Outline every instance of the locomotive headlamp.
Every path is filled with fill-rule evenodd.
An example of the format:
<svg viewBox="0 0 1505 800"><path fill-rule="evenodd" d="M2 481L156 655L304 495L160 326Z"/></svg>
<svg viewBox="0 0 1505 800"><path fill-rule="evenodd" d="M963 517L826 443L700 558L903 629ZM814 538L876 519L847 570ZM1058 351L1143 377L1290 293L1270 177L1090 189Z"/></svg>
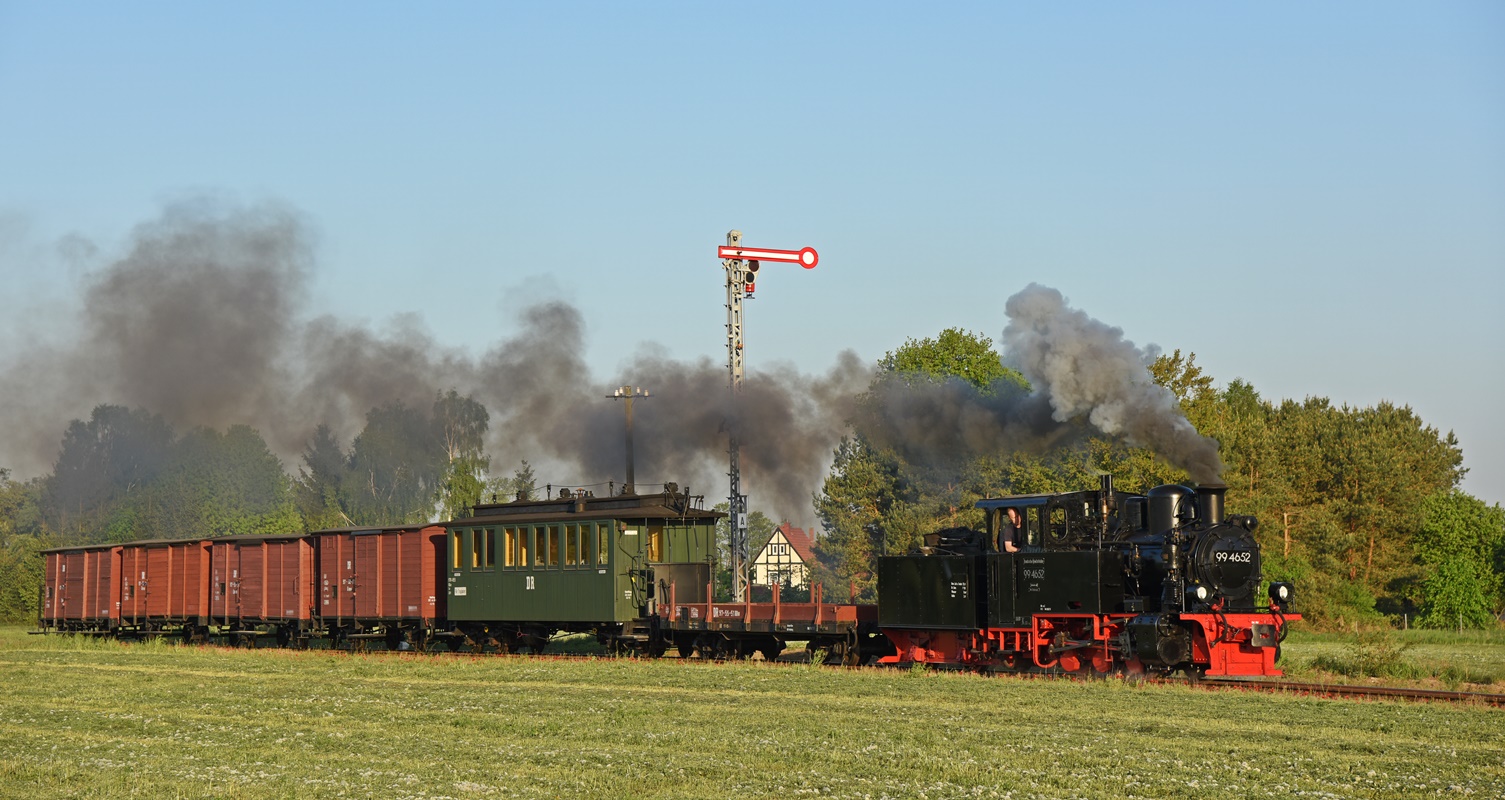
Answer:
<svg viewBox="0 0 1505 800"><path fill-rule="evenodd" d="M1291 583L1284 582L1275 582L1270 584L1268 594L1271 605L1283 612L1289 609L1293 602L1294 596L1294 589Z"/></svg>
<svg viewBox="0 0 1505 800"><path fill-rule="evenodd" d="M1206 602L1210 596L1210 592L1206 586L1199 584L1195 584L1186 588L1186 601L1187 605L1191 605Z"/></svg>

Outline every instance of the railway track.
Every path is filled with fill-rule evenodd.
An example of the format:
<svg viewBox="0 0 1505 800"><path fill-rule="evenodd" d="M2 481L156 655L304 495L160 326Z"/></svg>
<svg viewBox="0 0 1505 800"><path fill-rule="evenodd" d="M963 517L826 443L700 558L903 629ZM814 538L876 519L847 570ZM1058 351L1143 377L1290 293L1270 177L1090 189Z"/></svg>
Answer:
<svg viewBox="0 0 1505 800"><path fill-rule="evenodd" d="M1273 680L1253 680L1204 678L1194 684L1212 689L1235 689L1293 693L1327 697L1365 698L1474 703L1499 707L1505 706L1505 694L1500 694L1345 684L1302 683Z"/></svg>

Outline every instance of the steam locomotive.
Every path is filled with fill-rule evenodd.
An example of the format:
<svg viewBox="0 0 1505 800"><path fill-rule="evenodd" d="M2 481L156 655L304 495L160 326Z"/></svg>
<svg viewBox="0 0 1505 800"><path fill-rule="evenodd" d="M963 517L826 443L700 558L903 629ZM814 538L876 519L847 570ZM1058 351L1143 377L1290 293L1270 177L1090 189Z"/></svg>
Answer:
<svg viewBox="0 0 1505 800"><path fill-rule="evenodd" d="M1259 602L1263 579L1254 517L1224 514L1224 484L1158 486L1142 496L1114 491L1111 476L1104 476L1099 490L986 499L976 504L986 513L986 530L951 529L929 534L916 552L879 559L879 626L896 651L880 660L891 664L922 663L1001 671L1166 673L1179 670L1193 675L1276 675L1280 645L1292 620L1293 586L1282 581L1269 584L1266 603ZM1023 515L1017 552L1009 552L998 540L1010 508Z"/></svg>
<svg viewBox="0 0 1505 800"><path fill-rule="evenodd" d="M1101 672L1185 672L1213 675L1275 675L1279 644L1292 618L1290 584L1271 584L1267 608L1256 603L1262 581L1254 518L1223 515L1224 486L1161 486L1140 497L1114 491L1107 477L1098 491L985 499L986 530L952 529L929 534L919 552L880 559L878 605L826 601L819 586L806 602L717 602L712 588L716 513L671 483L661 493L601 496L565 489L556 497L477 506L470 517L431 525L332 529L303 534L215 537L49 549L38 622L42 630L256 646L471 650L475 652L539 652L560 631L593 633L609 651L655 657L674 647L683 657L716 658L776 657L794 642L831 663L922 663L992 671ZM1024 515L1018 552L999 549L998 538L1008 508Z"/></svg>

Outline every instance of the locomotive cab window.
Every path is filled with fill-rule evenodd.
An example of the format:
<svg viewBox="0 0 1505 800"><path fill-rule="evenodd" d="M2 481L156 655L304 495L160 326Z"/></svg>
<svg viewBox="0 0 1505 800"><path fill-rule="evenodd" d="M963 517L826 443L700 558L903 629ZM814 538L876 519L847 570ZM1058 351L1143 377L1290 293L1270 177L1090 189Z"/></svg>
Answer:
<svg viewBox="0 0 1505 800"><path fill-rule="evenodd" d="M1059 506L1050 507L1050 518L1048 530L1049 536L1052 541L1063 541L1067 536L1067 510L1063 507Z"/></svg>
<svg viewBox="0 0 1505 800"><path fill-rule="evenodd" d="M1038 507L1034 507L1025 509L1026 531L1026 544L1033 546L1039 546L1041 537L1041 515L1042 509Z"/></svg>

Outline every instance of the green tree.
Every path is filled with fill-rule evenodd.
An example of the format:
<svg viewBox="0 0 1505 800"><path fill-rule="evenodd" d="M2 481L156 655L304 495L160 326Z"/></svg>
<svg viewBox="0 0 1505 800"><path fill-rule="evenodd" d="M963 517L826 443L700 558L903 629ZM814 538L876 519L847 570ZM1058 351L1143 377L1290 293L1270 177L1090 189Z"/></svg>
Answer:
<svg viewBox="0 0 1505 800"><path fill-rule="evenodd" d="M298 507L308 531L346 526L353 524L346 512L346 500L343 491L347 483L346 476L349 469L348 457L328 425L320 423L301 457L303 462L294 486Z"/></svg>
<svg viewBox="0 0 1505 800"><path fill-rule="evenodd" d="M1016 371L1003 366L989 338L957 328L948 328L933 339L909 339L898 349L888 352L878 362L880 376L889 376L908 381L918 380L935 381L953 377L960 378L980 389L987 390L1000 380L1027 389L1029 383Z"/></svg>
<svg viewBox="0 0 1505 800"><path fill-rule="evenodd" d="M485 485L485 496L492 502L528 501L533 499L537 489L535 472L526 460L522 460L512 476L499 476L488 479Z"/></svg>
<svg viewBox="0 0 1505 800"><path fill-rule="evenodd" d="M489 423L489 415L485 408L471 396L461 397L453 388L440 395L433 404L432 415L437 434L442 442L447 461L438 485L436 499L444 518L457 520L482 500L486 488L483 477L491 460L484 454L484 439Z"/></svg>
<svg viewBox="0 0 1505 800"><path fill-rule="evenodd" d="M360 525L386 525L429 521L436 512L434 499L447 462L442 440L435 436L430 420L421 412L397 402L368 411L366 426L353 442L344 495L348 500L350 517Z"/></svg>
<svg viewBox="0 0 1505 800"><path fill-rule="evenodd" d="M111 405L101 405L94 408L89 421L73 420L63 438L59 458L46 482L43 509L49 525L68 541L89 541L99 538L110 525L118 508L149 488L167 461L174 438L170 428L161 417L143 410Z"/></svg>
<svg viewBox="0 0 1505 800"><path fill-rule="evenodd" d="M206 427L189 432L173 446L168 464L152 487L132 507L132 517L140 527L129 538L187 538L199 536L293 534L305 529L297 510L289 478L258 432L247 426L237 424L222 434Z"/></svg>
<svg viewBox="0 0 1505 800"><path fill-rule="evenodd" d="M1462 625L1473 628L1493 627L1502 604L1502 577L1495 569L1495 557L1505 540L1505 512L1498 504L1492 507L1458 489L1429 497L1422 506L1422 522L1416 537L1416 555L1427 571L1420 584L1424 613L1420 621L1424 626L1446 628Z"/></svg>
<svg viewBox="0 0 1505 800"><path fill-rule="evenodd" d="M11 481L9 470L0 469L0 622L24 622L34 620L37 608L37 591L44 574L44 561L40 551L51 545L42 517L43 481L38 479L22 482Z"/></svg>

